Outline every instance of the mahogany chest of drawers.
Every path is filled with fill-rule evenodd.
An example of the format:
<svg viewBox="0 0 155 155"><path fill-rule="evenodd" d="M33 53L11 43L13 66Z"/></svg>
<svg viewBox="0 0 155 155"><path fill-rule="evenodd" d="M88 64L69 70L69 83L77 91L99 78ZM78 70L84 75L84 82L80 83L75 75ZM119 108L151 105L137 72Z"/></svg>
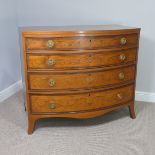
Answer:
<svg viewBox="0 0 155 155"><path fill-rule="evenodd" d="M135 82L136 74L137 54L138 50L140 29L116 25L107 25L105 26L102 25L98 26L79 26L57 27L33 27L21 28L22 38L22 50L24 63L24 76L26 95L26 107L28 114L28 134L32 133L34 129L36 120L41 118L56 117L66 117L86 119L98 116L122 107L128 106L131 117L135 119L134 104Z"/></svg>

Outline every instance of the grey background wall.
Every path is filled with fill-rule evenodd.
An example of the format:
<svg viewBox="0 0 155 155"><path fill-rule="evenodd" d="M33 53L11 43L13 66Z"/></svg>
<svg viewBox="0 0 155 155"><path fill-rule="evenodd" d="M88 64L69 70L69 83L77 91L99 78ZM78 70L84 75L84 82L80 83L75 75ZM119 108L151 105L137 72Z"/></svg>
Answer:
<svg viewBox="0 0 155 155"><path fill-rule="evenodd" d="M62 0L17 0L17 12L18 26L23 26L60 25L72 25L105 24L109 24L114 23L132 26L137 26L142 28L141 35L139 57L138 69L137 86L137 90L140 91L151 92L155 92L155 56L155 21L152 20L155 15L155 11L154 7L155 3L154 0L132 0L128 1L120 0L115 1L113 0L69 0L66 1ZM12 61L17 62L12 64L12 70L4 75L10 74L16 81L19 77L19 69L20 68L16 69L20 62L18 55L17 57L18 52L16 52L16 56L12 57ZM5 62L7 59L5 53L3 57L4 61L0 63L4 66L7 63ZM14 29L14 35L13 45L15 45L16 39L17 38L15 28ZM10 48L6 49L8 56L12 52L11 45ZM18 51L18 47L14 47L14 51ZM18 75L14 78L14 71L16 75ZM13 5L11 1L9 5ZM7 14L4 9L4 13ZM6 76L2 77L6 79ZM14 27L16 27L15 24L14 22Z"/></svg>
<svg viewBox="0 0 155 155"><path fill-rule="evenodd" d="M20 68L19 49L18 38L17 23L16 4L14 1L10 0L1 0L0 3L0 91L8 87L17 81L20 80Z"/></svg>

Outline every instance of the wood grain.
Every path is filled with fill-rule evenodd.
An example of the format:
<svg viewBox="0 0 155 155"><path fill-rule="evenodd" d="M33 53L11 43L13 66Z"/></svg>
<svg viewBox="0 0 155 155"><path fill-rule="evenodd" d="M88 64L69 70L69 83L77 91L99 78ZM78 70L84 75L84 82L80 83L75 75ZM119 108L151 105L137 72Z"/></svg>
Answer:
<svg viewBox="0 0 155 155"><path fill-rule="evenodd" d="M32 95L30 96L31 100L31 107L32 113L44 113L61 112L65 113L66 112L75 112L79 111L97 109L110 106L127 102L131 100L132 100L133 94L133 85L132 85L125 87L116 89L103 91L101 92L81 94L60 96L50 95ZM53 109L52 110L49 106L50 104L54 104L56 107ZM122 98L121 99L116 95L121 94L122 96Z"/></svg>
<svg viewBox="0 0 155 155"><path fill-rule="evenodd" d="M55 38L48 37L50 38L27 38L26 43L27 50L56 50L54 49L61 50L66 50L85 49L92 49L107 48L111 48L120 47L122 46L120 42L121 38L124 37L127 39L127 43L123 46L132 46L137 44L138 40L138 36L135 34L131 34L129 35L124 35L116 36L118 35L111 37L112 36L96 37L69 37L63 38L59 37ZM55 43L54 44L53 48L49 48L48 45L48 41L51 40Z"/></svg>
<svg viewBox="0 0 155 155"><path fill-rule="evenodd" d="M61 74L61 72L56 74L48 73L36 74L38 73L33 74L29 74L29 85L30 83L29 89L36 90L34 89L43 90L49 90L68 89L74 89L87 88L98 87L102 87L106 85L110 85L122 83L134 80L134 75L135 69L134 65L129 67L116 69L114 70L103 71L97 72L73 73L65 74ZM50 86L49 84L49 80L54 80L56 84L54 86ZM119 74L122 73L124 74L124 79L120 80L119 78Z"/></svg>
<svg viewBox="0 0 155 155"><path fill-rule="evenodd" d="M136 55L137 49L134 48L134 49L123 50L119 51L111 51L87 53L70 53L68 54L64 53L58 54L60 53L54 54L27 54L27 58L28 68L29 70L50 69L73 69L93 67L97 67L114 65L118 65L136 61ZM47 60L51 60L55 62L53 65L49 65ZM123 55L125 56L125 60L121 60L119 56Z"/></svg>
<svg viewBox="0 0 155 155"><path fill-rule="evenodd" d="M38 27L40 26L26 27L22 27L21 26L20 31L24 37L30 37L34 36L38 38L49 37L65 37L72 36L70 37L81 36L101 36L106 35L110 36L114 35L133 34L139 34L140 30L140 28L131 27L119 25L113 24L115 25L86 25L64 26L44 26Z"/></svg>

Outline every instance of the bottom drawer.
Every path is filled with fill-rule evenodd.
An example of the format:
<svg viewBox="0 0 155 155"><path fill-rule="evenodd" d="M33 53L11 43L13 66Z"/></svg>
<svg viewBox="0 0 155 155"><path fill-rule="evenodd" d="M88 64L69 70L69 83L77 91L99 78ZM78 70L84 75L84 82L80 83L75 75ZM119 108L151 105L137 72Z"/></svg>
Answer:
<svg viewBox="0 0 155 155"><path fill-rule="evenodd" d="M134 98L133 97L134 86L132 85L128 86L126 86L119 88L108 90L103 90L105 91L87 93L83 94L65 95L31 95L30 97L31 105L31 109L32 113L50 113L55 112L53 113L66 112L73 112L89 110L98 109L105 107L119 104L130 101Z"/></svg>

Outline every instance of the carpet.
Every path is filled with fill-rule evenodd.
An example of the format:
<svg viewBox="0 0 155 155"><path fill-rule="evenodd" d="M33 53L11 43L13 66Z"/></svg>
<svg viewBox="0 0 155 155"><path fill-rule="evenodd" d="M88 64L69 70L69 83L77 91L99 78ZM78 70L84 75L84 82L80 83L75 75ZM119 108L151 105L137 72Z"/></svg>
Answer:
<svg viewBox="0 0 155 155"><path fill-rule="evenodd" d="M136 110L137 118L133 120L129 116L129 112L127 108L120 109L109 113L103 116L91 119L84 120L60 118L55 118L45 119L37 121L36 128L32 135L27 135L27 121L26 114L24 110L23 97L22 91L21 91L4 101L0 103L0 155L155 155L155 103L136 102Z"/></svg>

